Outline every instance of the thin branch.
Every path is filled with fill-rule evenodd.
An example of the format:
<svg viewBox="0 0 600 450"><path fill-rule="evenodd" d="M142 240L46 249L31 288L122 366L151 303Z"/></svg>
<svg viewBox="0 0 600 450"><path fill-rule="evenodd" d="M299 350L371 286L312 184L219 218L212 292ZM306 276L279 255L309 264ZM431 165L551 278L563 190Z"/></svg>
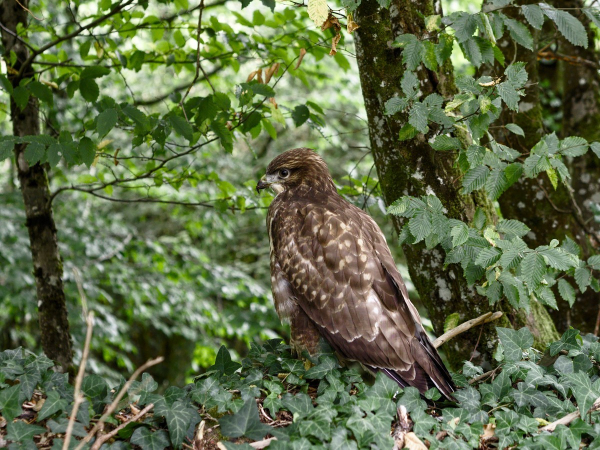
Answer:
<svg viewBox="0 0 600 450"><path fill-rule="evenodd" d="M494 375L502 369L502 366L497 366L496 368L482 374L469 380L468 383L471 385L488 378Z"/></svg>
<svg viewBox="0 0 600 450"><path fill-rule="evenodd" d="M90 441L97 432L114 411L134 380L145 370L163 361L164 357L158 357L154 359L149 360L137 369L131 376L113 400L105 412L91 430L80 442L76 449L77 450L81 450L86 443Z"/></svg>
<svg viewBox="0 0 600 450"><path fill-rule="evenodd" d="M79 407L85 398L81 392L81 387L86 365L88 359L93 327L93 312L88 312L86 315L87 330L86 335L82 358L76 380L74 391L74 404L70 416L63 445L63 450L69 450L69 444L71 440L75 421Z"/></svg>
<svg viewBox="0 0 600 450"><path fill-rule="evenodd" d="M558 425L564 425L568 426L572 422L580 416L579 410L574 412L570 413L563 417L539 429L539 431L546 431L551 432L555 430ZM593 404L590 410L590 412L600 409L600 398L597 398Z"/></svg>
<svg viewBox="0 0 600 450"><path fill-rule="evenodd" d="M498 311L493 313L489 312L478 317L465 322L449 331L436 339L433 343L434 348L439 348L440 346L454 337L478 325L481 325L498 319L503 316L503 313Z"/></svg>
<svg viewBox="0 0 600 450"><path fill-rule="evenodd" d="M32 52L23 64L19 73L19 78L23 75L23 71L30 65L37 56L43 53L47 50L55 46L64 41L69 40L85 31L98 25L114 15L118 14L122 10L133 3L135 0L127 0L126 2L116 7L109 12L77 30L56 39L36 50Z"/></svg>
<svg viewBox="0 0 600 450"><path fill-rule="evenodd" d="M107 441L113 437L120 431L129 424L135 422L142 417L147 413L155 406L152 402L144 408L144 409L134 416L128 420L124 422L116 428L110 432L98 438L94 443L91 448L91 450L99 450L102 445Z"/></svg>

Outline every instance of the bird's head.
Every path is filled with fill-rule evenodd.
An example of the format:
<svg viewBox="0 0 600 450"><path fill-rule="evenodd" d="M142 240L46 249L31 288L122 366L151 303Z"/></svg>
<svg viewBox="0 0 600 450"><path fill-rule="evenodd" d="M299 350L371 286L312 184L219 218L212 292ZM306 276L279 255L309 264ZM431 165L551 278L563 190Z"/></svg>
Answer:
<svg viewBox="0 0 600 450"><path fill-rule="evenodd" d="M257 191L267 188L271 188L277 194L289 190L303 188L318 190L333 190L335 193L335 187L327 166L324 160L313 150L306 148L298 148L284 152L273 159L267 168L266 174L259 182L256 187Z"/></svg>

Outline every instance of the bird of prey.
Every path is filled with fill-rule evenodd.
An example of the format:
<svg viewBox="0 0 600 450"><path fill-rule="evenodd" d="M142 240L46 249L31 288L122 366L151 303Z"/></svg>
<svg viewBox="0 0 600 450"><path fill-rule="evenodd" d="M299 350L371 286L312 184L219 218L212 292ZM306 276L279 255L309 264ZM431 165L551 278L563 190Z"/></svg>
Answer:
<svg viewBox="0 0 600 450"><path fill-rule="evenodd" d="M291 345L299 355L304 349L314 355L320 338L324 338L342 359L357 361L374 372L382 371L403 387L413 386L422 393L434 386L449 400L455 388L450 375L423 328L419 314L409 298L406 287L394 262L384 236L377 224L368 214L348 202L338 194L327 166L323 159L311 149L297 148L280 154L269 164L266 174L256 186L257 191L270 187L276 195L268 210L267 225L270 242L270 256L272 291L277 312L282 321L289 321L291 328Z"/></svg>

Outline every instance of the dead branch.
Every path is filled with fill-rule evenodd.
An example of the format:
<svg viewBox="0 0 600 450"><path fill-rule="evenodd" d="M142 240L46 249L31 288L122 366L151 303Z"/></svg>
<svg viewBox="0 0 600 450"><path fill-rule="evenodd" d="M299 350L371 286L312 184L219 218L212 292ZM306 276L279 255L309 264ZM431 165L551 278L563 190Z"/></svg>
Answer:
<svg viewBox="0 0 600 450"><path fill-rule="evenodd" d="M85 444L91 440L91 439L104 424L106 420L114 411L134 380L145 370L163 361L164 357L158 357L148 361L138 368L131 376L113 400L105 412L87 435L80 442L76 449L77 450L81 450Z"/></svg>
<svg viewBox="0 0 600 450"><path fill-rule="evenodd" d="M494 321L502 317L503 313L498 311L493 313L489 312L478 317L474 319L469 320L450 330L439 337L433 342L433 347L438 348L443 344L458 335L465 332L470 329L478 325L481 325L489 322Z"/></svg>
<svg viewBox="0 0 600 450"><path fill-rule="evenodd" d="M130 423L135 422L142 417L147 413L155 406L152 402L137 414L128 420L124 422L116 428L110 432L100 437L96 440L90 450L99 450L102 445L107 441L113 437L121 430Z"/></svg>
<svg viewBox="0 0 600 450"><path fill-rule="evenodd" d="M563 425L567 426L576 419L581 416L579 411L574 412L570 413L563 417L539 429L539 431L546 431L551 432L555 430L558 425ZM597 398L590 409L590 411L595 411L600 409L600 398Z"/></svg>

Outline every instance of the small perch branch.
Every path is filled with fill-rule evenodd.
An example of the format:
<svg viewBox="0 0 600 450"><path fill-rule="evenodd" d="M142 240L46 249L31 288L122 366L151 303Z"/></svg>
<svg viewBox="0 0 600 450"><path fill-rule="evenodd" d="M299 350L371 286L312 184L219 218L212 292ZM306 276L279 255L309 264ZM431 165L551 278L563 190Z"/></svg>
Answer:
<svg viewBox="0 0 600 450"><path fill-rule="evenodd" d="M489 312L478 317L467 321L450 330L439 337L433 342L433 347L438 348L443 344L458 335L465 332L470 329L478 325L481 325L489 322L494 321L502 317L503 313L498 311L493 313Z"/></svg>
<svg viewBox="0 0 600 450"><path fill-rule="evenodd" d="M539 429L539 431L546 431L550 432L554 431L557 426L561 424L567 426L576 419L580 417L580 411L576 411L571 413L570 413L563 417ZM600 409L600 398L597 398L594 403L590 409L590 411L595 411Z"/></svg>
<svg viewBox="0 0 600 450"><path fill-rule="evenodd" d="M130 423L135 422L142 417L151 410L155 405L151 403L152 404L147 405L144 409L130 419L124 422L116 428L110 432L100 437L96 440L90 450L97 450L107 441L113 437L121 430Z"/></svg>
<svg viewBox="0 0 600 450"><path fill-rule="evenodd" d="M158 357L148 361L138 368L124 385L107 409L106 411L88 434L80 442L76 449L77 450L81 450L86 443L90 441L97 432L104 424L106 420L114 411L134 380L146 369L163 361L164 357Z"/></svg>

